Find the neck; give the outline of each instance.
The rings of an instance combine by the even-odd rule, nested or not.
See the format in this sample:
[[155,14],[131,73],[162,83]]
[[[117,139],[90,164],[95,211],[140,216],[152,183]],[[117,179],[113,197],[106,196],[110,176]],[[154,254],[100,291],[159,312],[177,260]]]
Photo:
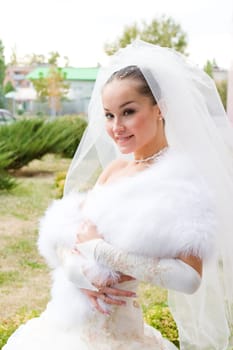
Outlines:
[[134,155],[135,160],[142,160],[152,156],[156,154],[162,150],[163,149],[167,147],[168,147],[168,143],[166,139],[165,138],[162,142],[154,143],[152,144],[154,145],[150,145],[142,150],[135,152]]

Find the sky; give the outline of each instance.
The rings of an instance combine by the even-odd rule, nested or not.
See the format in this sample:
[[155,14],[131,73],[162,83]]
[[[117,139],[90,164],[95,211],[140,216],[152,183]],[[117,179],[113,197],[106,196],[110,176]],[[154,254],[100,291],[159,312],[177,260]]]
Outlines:
[[6,62],[8,63],[13,49],[19,58],[27,54],[43,54],[47,56],[50,51],[58,51],[61,56],[68,56],[71,66],[82,67],[95,66],[99,63],[104,64],[107,59],[103,49],[105,43],[115,41],[122,33],[125,26],[144,21],[150,23],[153,18],[158,18],[162,15],[170,16],[178,23],[187,34],[188,44],[188,51],[190,59],[201,67],[209,60],[215,59],[218,65],[222,68],[228,69],[233,59],[233,0],[227,0],[113,0],[19,0],[0,0],[1,11],[0,28],[0,38],[3,43]]

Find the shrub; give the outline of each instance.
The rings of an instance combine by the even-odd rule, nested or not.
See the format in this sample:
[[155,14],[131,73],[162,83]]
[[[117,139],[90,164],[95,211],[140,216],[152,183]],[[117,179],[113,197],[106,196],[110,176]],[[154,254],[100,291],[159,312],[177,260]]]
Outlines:
[[73,158],[74,154],[81,139],[87,124],[83,119],[72,116],[66,116],[64,117],[59,117],[53,122],[54,132],[57,132],[59,135],[59,142],[55,143],[51,149],[51,153],[57,153],[65,157],[69,158]]
[[161,332],[162,336],[168,339],[177,346],[179,346],[178,333],[178,331],[176,325],[167,305],[165,304],[154,304],[156,305],[151,305],[148,307],[142,306],[144,315],[145,322],[155,328]]
[[16,186],[16,182],[14,178],[7,173],[4,169],[9,165],[14,157],[14,155],[10,152],[6,151],[6,146],[2,143],[0,143],[0,190],[9,190]]
[[[40,155],[41,150],[43,146],[43,143],[40,138],[38,140],[38,134],[43,126],[43,120],[39,119],[33,120],[20,120],[12,124],[8,125],[4,125],[0,127],[0,139],[5,148],[5,154],[8,153],[13,155],[10,162],[3,168],[8,169],[16,169],[26,164],[33,159],[31,155],[35,155],[35,158]],[[36,155],[34,150],[34,149],[36,149]]]
[[14,188],[17,184],[16,180],[6,172],[1,170],[0,171],[0,191],[5,190],[10,190]]
[[178,332],[175,322],[169,310],[167,303],[167,291],[164,289],[159,287],[148,285],[150,284],[141,283],[138,290],[139,300],[140,304],[141,304],[144,316],[145,322],[153,327],[157,329],[161,332],[162,336],[166,338],[179,347]]
[[4,125],[0,127],[0,190],[6,189],[10,189],[15,186],[16,182],[5,170],[18,169],[26,165],[31,161],[35,159],[39,159],[46,154],[51,153],[61,154],[63,157],[72,158],[79,143],[86,126],[86,122],[82,119],[76,116],[66,116],[57,118],[51,121],[44,118],[27,118],[19,120],[12,124],[8,125]]
[[60,172],[56,174],[55,181],[55,185],[57,192],[57,197],[60,198],[62,197],[64,188],[65,180],[66,176],[66,172]]
[[39,118],[20,120],[10,125],[5,125],[0,128],[0,139],[5,148],[5,153],[13,155],[8,163],[2,168],[7,169],[18,169],[27,164],[34,159],[39,159],[44,155],[48,153],[58,153],[64,156],[72,157],[80,141],[83,132],[86,126],[86,122],[78,118],[61,118],[63,117],[51,121],[47,121]]

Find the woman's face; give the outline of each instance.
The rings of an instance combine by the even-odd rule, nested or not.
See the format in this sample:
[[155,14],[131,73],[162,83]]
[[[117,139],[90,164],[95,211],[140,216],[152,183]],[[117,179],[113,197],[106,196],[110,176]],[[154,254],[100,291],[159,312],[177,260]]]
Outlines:
[[125,154],[132,153],[147,154],[146,150],[153,149],[153,145],[156,144],[156,139],[158,132],[158,125],[161,124],[161,114],[157,105],[153,104],[150,98],[139,93],[137,82],[129,79],[125,79],[123,80],[114,80],[105,86],[102,95],[103,106],[104,108],[106,120],[106,129],[109,135],[115,142],[119,148],[120,151]]

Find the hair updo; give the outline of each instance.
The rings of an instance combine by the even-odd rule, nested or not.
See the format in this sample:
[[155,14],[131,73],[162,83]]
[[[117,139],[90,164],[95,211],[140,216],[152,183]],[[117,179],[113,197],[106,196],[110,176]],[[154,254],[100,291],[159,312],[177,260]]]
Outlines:
[[135,65],[131,65],[123,68],[113,73],[107,81],[105,85],[109,84],[110,83],[115,80],[120,80],[129,79],[133,80],[138,83],[138,87],[137,88],[139,93],[151,99],[152,104],[157,104],[157,102],[145,78],[140,69]]

